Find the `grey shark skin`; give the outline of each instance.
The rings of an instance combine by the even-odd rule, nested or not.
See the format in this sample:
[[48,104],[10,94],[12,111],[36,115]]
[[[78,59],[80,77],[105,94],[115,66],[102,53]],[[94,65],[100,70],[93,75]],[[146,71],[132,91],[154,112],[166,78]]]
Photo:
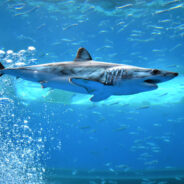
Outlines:
[[70,62],[62,62],[29,66],[22,67],[16,68],[5,68],[0,62],[0,76],[7,74],[11,75],[27,80],[35,82],[39,82],[43,88],[49,87],[54,88],[65,90],[73,92],[89,94],[93,95],[90,101],[96,102],[104,100],[112,95],[129,95],[153,90],[158,88],[157,83],[165,82],[177,76],[179,73],[164,71],[156,69],[143,68],[134,66],[119,64],[93,61],[88,51],[84,48],[80,48],[77,53],[75,60]]

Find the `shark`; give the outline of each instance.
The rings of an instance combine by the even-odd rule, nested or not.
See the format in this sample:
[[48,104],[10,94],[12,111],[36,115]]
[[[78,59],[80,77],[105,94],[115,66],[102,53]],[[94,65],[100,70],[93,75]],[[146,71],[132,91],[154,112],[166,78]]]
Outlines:
[[98,61],[94,61],[88,51],[84,48],[79,48],[76,56],[73,61],[68,61],[36,65],[13,68],[5,68],[1,62],[0,65],[0,76],[3,76],[5,74],[14,76],[17,78],[21,78],[26,80],[40,83],[42,88],[48,88],[59,89],[77,93],[80,93],[92,95],[93,96],[89,99],[93,102],[98,102],[106,99],[113,95],[130,95],[154,90],[158,88],[158,83],[164,82],[172,79],[177,76],[178,76],[178,72],[173,72],[152,68],[145,68],[134,66],[122,64],[105,62]]

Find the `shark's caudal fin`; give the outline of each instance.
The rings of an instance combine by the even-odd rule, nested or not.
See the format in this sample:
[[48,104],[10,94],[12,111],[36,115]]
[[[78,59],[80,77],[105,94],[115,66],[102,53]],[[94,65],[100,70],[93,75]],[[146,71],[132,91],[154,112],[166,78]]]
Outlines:
[[2,75],[1,70],[5,68],[0,62],[0,78],[3,74]]
[[85,48],[79,48],[77,54],[76,58],[73,60],[76,61],[81,62],[88,61],[92,60],[92,58],[89,53]]

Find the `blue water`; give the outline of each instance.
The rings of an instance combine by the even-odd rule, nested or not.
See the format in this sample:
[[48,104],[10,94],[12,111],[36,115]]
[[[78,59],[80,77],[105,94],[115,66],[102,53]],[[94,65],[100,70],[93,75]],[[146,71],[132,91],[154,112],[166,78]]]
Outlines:
[[159,85],[158,89],[152,92],[127,96],[112,97],[99,103],[93,103],[89,101],[90,96],[49,89],[42,89],[39,84],[28,82],[8,76],[1,77],[0,86],[0,184],[47,183],[45,176],[46,169],[70,169],[74,176],[78,170],[95,171],[103,170],[112,172],[121,171],[127,172],[137,170],[184,169],[184,136],[183,132],[184,126],[184,66],[183,62],[184,58],[184,18],[183,14],[184,8],[183,1],[160,0],[152,1],[141,0],[119,1],[110,1],[75,0],[67,1],[1,0],[0,5],[0,50],[6,52],[12,50],[13,54],[0,55],[1,61],[6,67],[47,63],[52,62],[73,60],[79,47],[85,47],[90,53],[94,60],[134,65],[144,67],[163,69],[180,73],[177,78]]

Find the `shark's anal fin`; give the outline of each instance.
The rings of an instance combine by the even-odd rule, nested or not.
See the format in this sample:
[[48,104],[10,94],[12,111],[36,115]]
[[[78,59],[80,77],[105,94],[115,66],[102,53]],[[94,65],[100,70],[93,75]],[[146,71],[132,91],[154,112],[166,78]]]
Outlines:
[[106,99],[110,96],[112,95],[110,94],[106,91],[105,92],[104,85],[99,82],[88,79],[78,78],[71,78],[70,81],[72,83],[75,85],[76,85],[85,89],[87,93],[92,94],[94,94],[92,95],[94,96],[89,99],[93,102],[98,102]]
[[85,48],[79,48],[77,54],[76,59],[75,57],[74,61],[83,62],[92,60],[92,58],[89,53]]

